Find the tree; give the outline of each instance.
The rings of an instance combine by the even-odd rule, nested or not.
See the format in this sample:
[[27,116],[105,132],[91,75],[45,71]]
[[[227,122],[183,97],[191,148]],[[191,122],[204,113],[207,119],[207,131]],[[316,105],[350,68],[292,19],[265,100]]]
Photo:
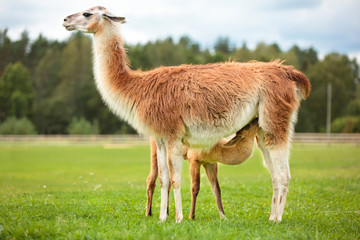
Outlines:
[[30,40],[27,31],[23,31],[21,35],[20,39],[12,43],[11,54],[11,62],[13,62],[20,61],[23,65],[27,66],[28,62],[27,61],[27,55],[29,52],[29,48]]
[[99,128],[98,123],[96,120],[92,125],[90,122],[83,118],[77,119],[79,118],[73,118],[68,127],[68,132],[69,134],[84,135],[94,135],[99,134]]
[[28,64],[29,68],[32,73],[34,72],[37,66],[47,51],[49,46],[49,41],[44,37],[40,34],[36,40],[31,44],[30,49],[28,56]]
[[26,118],[17,119],[14,117],[8,117],[4,123],[0,124],[0,134],[9,135],[29,135],[36,134],[36,131],[34,126],[31,121]]
[[244,62],[248,62],[248,61],[252,60],[251,51],[247,46],[245,42],[244,42],[241,48],[234,51],[234,54],[233,54],[236,61]]
[[301,49],[297,46],[296,45],[290,49],[289,52],[294,52],[296,55],[298,60],[299,66],[298,65],[299,70],[304,71],[306,72],[308,69],[308,67],[313,65],[317,63],[318,61],[318,55],[316,51],[312,48],[306,49]]
[[24,67],[20,62],[14,64],[10,64],[6,67],[2,76],[0,79],[0,119],[3,121],[6,117],[10,116],[14,116],[18,118],[25,117],[30,117],[32,112],[32,106],[35,95],[34,93],[34,89],[31,82],[31,76],[29,70]]
[[230,39],[227,37],[219,37],[216,41],[216,42],[214,46],[215,51],[218,52],[225,54],[230,54],[236,48],[230,43]]
[[67,106],[67,102],[63,99],[56,96],[52,96],[54,97],[48,98],[44,101],[39,102],[36,106],[36,110],[34,118],[34,122],[40,134],[63,134],[67,133],[66,129],[69,124],[71,117],[72,119],[72,114],[69,107]]
[[64,125],[62,122],[64,117],[69,120],[70,116],[70,113],[62,112],[60,117],[58,112],[62,106],[55,106],[59,101],[64,103],[64,106],[66,106],[65,101],[57,98],[57,96],[54,96],[54,92],[60,82],[59,77],[59,73],[61,57],[61,50],[56,48],[48,48],[43,56],[37,64],[35,71],[33,75],[34,81],[34,85],[36,93],[36,98],[34,102],[34,109],[33,120],[35,125],[39,131],[39,133],[45,134],[48,133],[59,133],[54,129],[60,129],[59,122],[61,127],[67,125],[66,121]]
[[346,117],[341,117],[337,118],[332,122],[331,127],[332,132],[339,133],[360,133],[360,117],[358,116],[344,116]]
[[276,43],[268,45],[266,43],[262,42],[259,42],[257,46],[252,55],[253,55],[253,59],[260,61],[267,61],[274,60],[280,58],[281,58],[281,54],[282,52],[280,48]]
[[302,105],[303,111],[308,113],[306,117],[309,118],[312,125],[312,129],[317,132],[323,131],[325,130],[326,116],[327,92],[327,84],[332,83],[332,108],[331,113],[333,119],[346,115],[346,106],[351,100],[355,98],[356,88],[356,81],[359,77],[359,72],[355,70],[358,69],[356,62],[352,61],[345,55],[341,55],[336,53],[333,53],[326,56],[323,61],[320,61],[315,64],[310,66],[307,75],[311,81],[312,87],[312,91],[307,101]]
[[178,44],[180,51],[182,51],[184,54],[186,58],[186,63],[193,64],[198,64],[202,61],[199,55],[200,55],[200,48],[199,44],[195,43],[187,36],[182,36],[184,37],[181,37]]
[[[86,95],[85,91],[88,91],[89,86],[93,86],[94,83],[92,71],[92,56],[91,39],[88,37],[80,33],[75,33],[69,40],[62,52],[60,57],[59,82],[54,92],[54,96],[64,101],[69,109],[72,116],[81,116],[85,114],[87,110],[86,106],[87,102],[82,96]],[[70,122],[71,118],[67,120]]]
[[10,39],[7,35],[8,30],[6,29],[4,30],[0,30],[0,76],[1,76],[3,71],[7,65],[11,60],[11,44],[12,44]]

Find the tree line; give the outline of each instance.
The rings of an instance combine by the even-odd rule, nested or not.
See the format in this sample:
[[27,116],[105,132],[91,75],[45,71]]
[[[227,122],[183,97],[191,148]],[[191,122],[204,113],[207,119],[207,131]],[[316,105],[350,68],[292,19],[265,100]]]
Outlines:
[[[92,69],[92,49],[90,36],[79,33],[75,33],[68,39],[64,41],[56,41],[48,39],[42,35],[31,41],[28,34],[25,30],[17,41],[9,38],[7,29],[0,30],[0,134],[69,134],[97,134],[136,133],[130,126],[113,115],[103,103],[96,89]],[[170,37],[154,41],[150,41],[144,44],[126,45],[128,56],[133,69],[147,70],[160,66],[166,66],[184,64],[202,64],[232,60],[245,62],[252,60],[267,61],[280,59],[300,70],[310,79],[312,86],[312,91],[309,98],[303,102],[298,115],[297,132],[324,132],[326,127],[327,84],[332,83],[332,132],[360,132],[360,94],[359,67],[355,59],[351,59],[346,55],[335,53],[330,53],[320,60],[317,51],[313,48],[301,48],[296,45],[285,51],[276,44],[258,43],[255,49],[249,49],[244,42],[241,47],[236,47],[228,37],[219,37],[212,49],[203,49],[197,42],[186,36],[182,36],[177,42]]]

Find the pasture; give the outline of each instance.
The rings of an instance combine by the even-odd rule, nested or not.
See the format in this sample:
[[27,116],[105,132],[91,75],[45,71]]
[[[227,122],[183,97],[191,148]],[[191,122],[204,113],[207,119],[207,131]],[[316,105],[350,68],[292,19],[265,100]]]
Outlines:
[[219,180],[221,188],[226,220],[220,220],[211,187],[202,168],[201,186],[196,209],[196,220],[188,220],[190,205],[190,184],[188,163],[184,161],[182,176],[182,196],[184,215],[184,222],[176,225],[173,192],[170,198],[170,216],[164,224],[159,222],[160,199],[159,186],[155,190],[152,217],[145,217],[146,201],[146,180],[149,170],[149,159],[150,153],[148,145],[119,146],[105,147],[101,145],[66,145],[11,143],[0,143],[0,239],[240,239],[360,239],[360,147],[352,145],[293,144],[290,157],[290,164],[292,176],[285,212],[281,223],[268,222],[272,192],[270,173],[263,166],[260,152],[256,149],[252,158],[238,166],[219,165]]

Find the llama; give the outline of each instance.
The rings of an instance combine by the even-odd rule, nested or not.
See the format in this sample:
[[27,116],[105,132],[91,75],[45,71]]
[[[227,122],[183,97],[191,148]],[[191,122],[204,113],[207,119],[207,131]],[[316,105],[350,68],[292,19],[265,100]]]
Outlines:
[[[249,158],[250,158],[253,152],[254,138],[258,130],[257,118],[250,123],[236,133],[236,134],[232,139],[228,141],[224,138],[219,141],[209,152],[199,151],[183,146],[183,158],[189,160],[191,180],[191,192],[192,196],[191,201],[191,208],[189,216],[189,219],[195,219],[195,209],[196,201],[200,188],[200,166],[202,165],[211,184],[213,193],[214,193],[219,213],[221,219],[225,218],[225,215],[221,199],[221,192],[218,180],[217,171],[218,173],[217,162],[229,165],[236,165],[240,164]],[[146,216],[152,216],[152,202],[153,194],[155,189],[158,172],[157,163],[156,144],[155,140],[151,138],[150,140],[151,156],[150,173],[147,179],[147,205]]]
[[145,72],[139,70],[135,71],[130,69],[120,30],[121,23],[126,22],[125,18],[116,16],[103,7],[98,6],[69,16],[64,19],[63,26],[70,31],[75,30],[93,34],[94,70],[96,85],[104,101],[115,114],[130,124],[138,133],[154,137],[156,142],[161,193],[160,222],[164,222],[167,217],[168,190],[170,183],[174,190],[174,195],[177,224],[183,219],[180,187],[181,183],[182,157],[182,148],[183,144],[192,148],[207,150],[212,148],[221,138],[228,136],[242,128],[257,116],[259,120],[258,144],[272,177],[273,193],[270,217],[270,221],[281,221],[285,205],[290,175],[288,159],[290,139],[300,101],[308,96],[311,88],[309,81],[304,74],[290,66],[283,65],[280,61],[239,63],[240,62],[230,62],[201,65],[184,65],[169,67],[161,67]]

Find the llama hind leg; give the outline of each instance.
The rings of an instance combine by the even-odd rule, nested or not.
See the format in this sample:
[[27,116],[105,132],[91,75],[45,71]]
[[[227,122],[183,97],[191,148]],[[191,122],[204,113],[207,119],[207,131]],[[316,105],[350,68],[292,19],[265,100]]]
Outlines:
[[221,191],[218,180],[218,170],[217,163],[213,164],[210,164],[208,163],[203,165],[205,169],[207,176],[211,184],[213,193],[214,193],[218,209],[221,220],[226,218],[223,207],[221,197]]
[[273,186],[273,193],[272,204],[273,204],[271,213],[270,220],[277,221],[281,221],[285,206],[288,189],[288,185],[291,177],[290,174],[288,159],[289,155],[289,151],[287,147],[282,149],[270,150],[270,158],[274,165],[275,173],[272,178]]
[[271,211],[269,220],[274,221],[281,221],[285,206],[288,190],[288,186],[291,176],[290,177],[289,160],[289,144],[273,147],[267,147],[265,144],[265,138],[263,132],[259,130],[258,139],[258,145],[261,151],[267,167],[271,173],[273,189],[273,194],[271,207]]
[[189,217],[189,219],[195,219],[195,209],[196,201],[200,188],[200,168],[201,164],[198,161],[189,159],[190,165],[191,186],[191,207]]
[[277,221],[281,221],[285,205],[288,189],[288,185],[290,180],[289,159],[289,149],[293,126],[296,120],[298,106],[300,105],[293,88],[284,88],[280,97],[276,97],[264,93],[262,102],[259,105],[259,125],[260,129],[258,132],[258,145],[262,152],[266,164],[271,174],[273,187],[273,194],[270,220]]

